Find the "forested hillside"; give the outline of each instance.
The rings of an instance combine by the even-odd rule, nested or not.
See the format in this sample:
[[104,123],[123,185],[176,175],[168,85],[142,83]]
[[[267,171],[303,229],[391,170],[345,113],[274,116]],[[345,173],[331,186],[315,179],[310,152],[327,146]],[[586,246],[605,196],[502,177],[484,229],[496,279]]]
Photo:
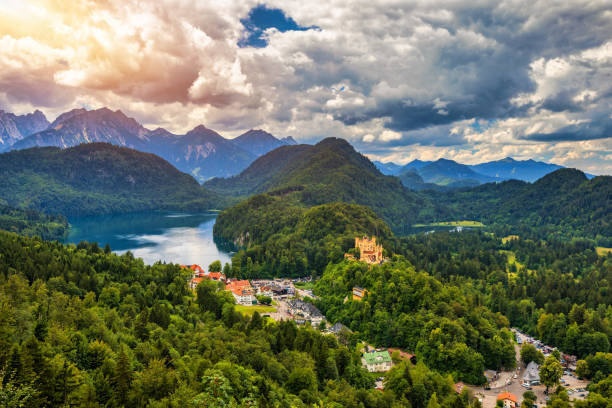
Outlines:
[[268,192],[287,195],[293,200],[307,206],[312,206],[332,202],[340,202],[353,203],[367,206],[388,223],[391,228],[398,233],[406,232],[419,216],[428,220],[432,216],[433,204],[428,200],[404,187],[396,177],[382,175],[366,157],[358,153],[344,139],[328,138],[313,146],[303,145],[281,147],[261,157],[239,175],[228,179],[214,179],[204,184],[205,187],[219,193],[246,197],[253,194]]
[[612,176],[601,176],[588,180],[584,173],[574,169],[561,169],[547,175],[534,183],[528,183],[514,180],[496,184],[486,184],[475,188],[449,192],[428,192],[432,200],[445,207],[452,215],[452,219],[470,219],[480,221],[502,233],[512,233],[550,239],[568,239],[574,237],[585,237],[597,240],[603,244],[612,244],[612,186]]
[[81,145],[63,150],[51,147],[8,152],[0,155],[0,189],[3,198],[10,206],[32,209],[52,214],[77,215],[99,214],[161,209],[168,210],[205,210],[218,207],[224,202],[218,195],[202,188],[193,177],[179,171],[157,156],[103,143]]
[[36,235],[48,240],[59,240],[65,238],[69,227],[66,218],[60,215],[45,215],[33,210],[20,210],[5,205],[0,202],[0,230],[4,230],[30,236]]
[[333,203],[307,208],[295,204],[281,197],[262,194],[253,197],[221,213],[214,227],[215,237],[229,242],[242,249],[232,258],[233,275],[245,278],[285,276],[297,277],[315,275],[320,275],[328,262],[338,262],[343,259],[344,253],[354,246],[355,236],[375,234],[383,239],[393,236],[388,226],[366,207],[353,204]]
[[0,231],[0,400],[4,405],[33,407],[68,406],[183,407],[187,406],[296,407],[315,406],[388,408],[402,406],[425,407],[430,399],[445,406],[464,407],[477,406],[468,391],[456,395],[449,379],[429,370],[423,365],[398,364],[388,375],[387,386],[384,392],[373,389],[373,377],[362,368],[353,343],[347,347],[311,328],[297,328],[292,321],[276,323],[264,320],[256,313],[249,319],[235,311],[232,299],[213,282],[205,282],[197,288],[197,298],[185,287],[189,275],[177,265],[161,264],[146,266],[128,253],[119,257],[93,244],[67,246]]

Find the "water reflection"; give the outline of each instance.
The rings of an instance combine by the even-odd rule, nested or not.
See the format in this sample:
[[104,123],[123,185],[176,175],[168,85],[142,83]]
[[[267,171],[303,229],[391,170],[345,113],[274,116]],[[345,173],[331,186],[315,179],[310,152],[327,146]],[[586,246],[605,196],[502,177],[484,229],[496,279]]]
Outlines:
[[146,264],[151,264],[159,260],[174,263],[208,265],[215,260],[219,259],[223,263],[230,261],[231,255],[226,251],[218,247],[214,241],[212,231],[216,218],[215,214],[157,213],[133,213],[126,214],[84,217],[77,217],[69,219],[71,227],[67,242],[77,243],[83,241],[98,242],[102,247],[108,243],[116,253],[123,253],[129,250],[137,257],[141,257]]

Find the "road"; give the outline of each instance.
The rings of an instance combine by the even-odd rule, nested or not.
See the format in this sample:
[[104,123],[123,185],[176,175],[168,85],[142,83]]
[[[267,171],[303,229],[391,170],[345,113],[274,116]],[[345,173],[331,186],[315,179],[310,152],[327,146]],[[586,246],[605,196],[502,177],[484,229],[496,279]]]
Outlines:
[[[517,396],[519,402],[522,402],[523,394],[527,389],[521,385],[525,367],[520,361],[520,347],[515,344],[515,348],[517,363],[517,369],[511,371],[501,372],[498,380],[490,384],[492,389],[486,391],[483,387],[469,386],[473,391],[475,395],[480,394],[484,397],[482,403],[484,408],[491,408],[495,407],[497,400],[497,394],[504,392],[509,392]],[[576,377],[565,375],[561,379],[570,384],[565,389],[587,388],[589,381],[578,380]],[[537,395],[536,406],[541,407],[546,405],[545,385],[533,386],[532,391]],[[585,397],[580,397],[577,392],[570,395],[570,399],[582,399]],[[517,376],[516,380],[514,377],[515,373]]]

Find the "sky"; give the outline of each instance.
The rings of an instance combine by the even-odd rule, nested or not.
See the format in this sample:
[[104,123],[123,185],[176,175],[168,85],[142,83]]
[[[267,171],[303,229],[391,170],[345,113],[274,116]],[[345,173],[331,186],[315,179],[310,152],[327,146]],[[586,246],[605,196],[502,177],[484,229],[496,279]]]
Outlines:
[[508,157],[542,160],[599,174],[612,174],[612,0],[575,1],[535,0],[488,1],[474,0],[424,1],[358,0],[292,1],[80,0],[0,0],[0,108],[20,114],[40,108],[50,119],[74,107],[120,109],[150,128],[161,126],[181,134],[201,123],[230,138],[252,128],[263,128],[279,137],[289,136],[308,144],[328,136],[343,137],[372,159],[404,164],[414,159],[431,160],[443,157],[471,164]]

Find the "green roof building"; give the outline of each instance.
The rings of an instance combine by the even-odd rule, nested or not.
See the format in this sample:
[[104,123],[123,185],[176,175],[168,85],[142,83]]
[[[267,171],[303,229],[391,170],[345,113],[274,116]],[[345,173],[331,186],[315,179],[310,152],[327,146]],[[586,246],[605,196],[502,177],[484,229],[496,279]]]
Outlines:
[[364,353],[362,357],[362,364],[367,368],[369,372],[382,372],[390,370],[393,364],[391,357],[388,351],[378,351],[376,352]]

